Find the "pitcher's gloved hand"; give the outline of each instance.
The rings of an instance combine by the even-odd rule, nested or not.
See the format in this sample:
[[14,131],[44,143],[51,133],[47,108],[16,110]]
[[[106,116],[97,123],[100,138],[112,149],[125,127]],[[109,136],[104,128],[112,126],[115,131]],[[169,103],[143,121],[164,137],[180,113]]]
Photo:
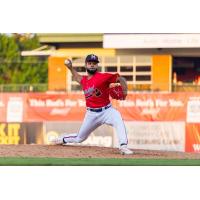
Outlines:
[[126,96],[126,94],[125,94],[121,85],[116,85],[114,86],[109,88],[109,93],[112,98],[118,100],[125,100]]

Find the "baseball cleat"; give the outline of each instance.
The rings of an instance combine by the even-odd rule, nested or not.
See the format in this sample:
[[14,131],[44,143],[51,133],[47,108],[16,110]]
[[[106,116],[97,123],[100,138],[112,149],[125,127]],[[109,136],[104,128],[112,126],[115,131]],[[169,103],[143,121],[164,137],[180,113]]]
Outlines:
[[129,149],[125,146],[122,146],[120,149],[120,153],[123,155],[129,155],[133,154],[133,151]]
[[55,145],[59,145],[63,144],[63,137],[61,136],[57,136],[59,137],[53,138],[49,141],[50,143]]

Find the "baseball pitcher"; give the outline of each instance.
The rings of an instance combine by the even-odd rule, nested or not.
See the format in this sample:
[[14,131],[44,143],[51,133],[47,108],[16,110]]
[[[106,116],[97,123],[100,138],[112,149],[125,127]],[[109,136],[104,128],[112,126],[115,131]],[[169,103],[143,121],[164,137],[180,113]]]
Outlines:
[[102,73],[98,72],[98,65],[99,61],[98,56],[91,54],[86,57],[85,61],[85,65],[87,73],[87,76],[82,76],[72,67],[72,63],[69,59],[65,60],[65,65],[71,72],[75,81],[76,81],[81,85],[85,95],[86,103],[87,110],[81,128],[77,134],[64,134],[50,141],[54,144],[58,144],[79,143],[87,139],[91,132],[101,125],[105,124],[113,126],[116,130],[117,136],[118,136],[119,146],[120,153],[126,155],[134,153],[131,150],[127,148],[128,140],[125,126],[120,113],[114,108],[113,108],[109,99],[109,95],[113,98],[119,100],[124,100],[127,95],[127,87],[126,80],[117,73],[116,74],[106,73]]

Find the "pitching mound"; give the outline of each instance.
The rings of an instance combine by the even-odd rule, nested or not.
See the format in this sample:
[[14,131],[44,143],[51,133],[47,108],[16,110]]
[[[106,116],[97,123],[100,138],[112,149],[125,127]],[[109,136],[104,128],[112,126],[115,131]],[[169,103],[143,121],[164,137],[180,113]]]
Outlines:
[[64,146],[56,145],[0,145],[0,157],[43,157],[66,158],[146,158],[148,159],[152,158],[175,159],[200,159],[200,154],[194,153],[171,152],[162,151],[142,150],[134,150],[134,154],[125,156],[119,154],[119,150],[116,148],[110,148],[91,146],[74,146],[68,145]]

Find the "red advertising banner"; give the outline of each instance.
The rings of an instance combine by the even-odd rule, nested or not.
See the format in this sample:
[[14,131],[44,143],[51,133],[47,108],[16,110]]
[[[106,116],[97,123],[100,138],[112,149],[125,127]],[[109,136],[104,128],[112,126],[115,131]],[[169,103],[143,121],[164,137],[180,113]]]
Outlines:
[[154,93],[156,94],[130,94],[125,101],[120,101],[114,102],[114,104],[121,113],[124,119],[124,120],[129,121],[133,120],[136,121],[185,121],[186,115],[185,109],[187,104],[187,101],[188,97],[180,93],[158,94]]
[[50,94],[38,93],[35,93],[31,94],[27,94],[26,99],[26,110],[24,118],[25,122],[46,121],[82,121],[84,116],[85,110],[85,102],[82,94]]
[[[0,109],[1,113],[0,118],[0,122],[32,122],[55,121],[82,121],[86,110],[84,97],[82,93],[59,94],[57,93],[53,94],[41,93],[1,93],[0,98]],[[124,120],[129,121],[185,121],[189,123],[200,123],[200,94],[196,93],[168,93],[164,94],[156,93],[150,94],[134,93],[129,95],[125,101],[119,101],[113,100],[112,103],[121,113]]]
[[185,146],[185,151],[188,152],[193,152],[200,153],[200,124],[186,124],[186,136],[185,141],[186,139]]
[[0,122],[5,122],[6,120],[6,108],[7,102],[6,104],[5,94],[4,96],[1,92],[0,94]]

